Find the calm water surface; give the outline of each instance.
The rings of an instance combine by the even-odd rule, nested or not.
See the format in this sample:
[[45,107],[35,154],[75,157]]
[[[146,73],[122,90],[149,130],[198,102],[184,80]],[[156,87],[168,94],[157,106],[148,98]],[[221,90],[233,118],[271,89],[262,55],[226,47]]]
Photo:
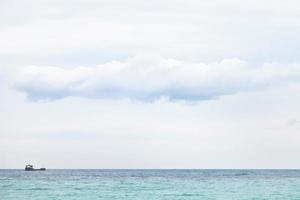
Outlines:
[[57,200],[94,200],[101,199],[110,200],[114,199],[137,200],[194,200],[198,199],[211,200],[251,200],[274,200],[293,200],[300,199],[300,170],[54,170],[27,172],[20,170],[0,170],[0,200]]

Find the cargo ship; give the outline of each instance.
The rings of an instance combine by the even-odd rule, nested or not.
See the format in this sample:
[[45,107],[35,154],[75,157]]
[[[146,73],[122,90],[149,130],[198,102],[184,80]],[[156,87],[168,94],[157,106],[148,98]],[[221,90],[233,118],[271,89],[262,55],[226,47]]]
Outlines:
[[46,169],[47,168],[42,168],[36,169],[32,167],[34,166],[29,164],[25,166],[25,171],[45,171]]

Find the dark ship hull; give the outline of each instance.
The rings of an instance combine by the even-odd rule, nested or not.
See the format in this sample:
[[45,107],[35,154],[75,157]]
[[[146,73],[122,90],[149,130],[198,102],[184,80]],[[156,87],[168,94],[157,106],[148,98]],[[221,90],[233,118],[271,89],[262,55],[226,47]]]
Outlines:
[[28,169],[30,168],[25,168],[25,171],[45,171],[47,169],[45,168],[33,169],[34,168],[30,169],[32,168]]

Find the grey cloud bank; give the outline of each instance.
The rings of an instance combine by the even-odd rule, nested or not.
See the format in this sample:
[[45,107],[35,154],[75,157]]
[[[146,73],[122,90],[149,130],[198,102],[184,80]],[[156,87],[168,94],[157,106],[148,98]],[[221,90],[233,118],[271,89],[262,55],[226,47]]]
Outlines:
[[152,101],[161,98],[166,98],[170,100],[198,101],[217,98],[224,95],[235,94],[233,93],[262,89],[268,87],[300,81],[300,68],[298,64],[263,64],[262,66],[254,67],[243,61],[238,59],[228,59],[218,62],[205,64],[203,63],[187,63],[177,60],[143,56],[138,56],[122,62],[115,61],[91,67],[81,67],[67,68],[51,66],[32,66],[20,68],[15,75],[15,85],[17,89],[26,93],[31,100],[52,100],[59,99],[70,96],[77,96],[90,98],[109,99],[120,99],[127,98],[135,100],[148,101]]

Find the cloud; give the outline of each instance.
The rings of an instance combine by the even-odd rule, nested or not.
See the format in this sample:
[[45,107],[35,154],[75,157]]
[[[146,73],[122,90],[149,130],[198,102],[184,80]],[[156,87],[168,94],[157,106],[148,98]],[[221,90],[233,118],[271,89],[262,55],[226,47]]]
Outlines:
[[[189,0],[188,2],[180,0],[168,0],[162,1],[154,0],[150,2],[135,0],[126,1],[116,0],[71,0],[29,0],[25,1],[9,0],[0,0],[0,59],[2,63],[29,64],[33,63],[49,65],[65,63],[69,64],[78,63],[88,64],[94,59],[93,65],[117,57],[125,58],[134,55],[138,52],[147,53],[155,53],[165,57],[203,61],[208,62],[224,58],[238,57],[257,62],[262,62],[266,60],[285,62],[299,60],[300,23],[299,18],[300,9],[299,2],[294,0],[265,2],[249,0],[242,1],[230,0],[225,1],[219,0],[205,1]],[[89,63],[85,63],[81,60],[88,60]]]
[[70,96],[77,96],[91,98],[98,98],[119,99],[126,98],[144,101],[152,101],[163,97],[173,100],[198,101],[217,98],[224,95],[228,95],[245,91],[262,89],[269,86],[282,84],[300,80],[300,67],[296,64],[283,65],[275,64],[265,64],[259,67],[254,67],[245,62],[238,59],[228,59],[218,62],[206,64],[202,63],[186,63],[178,60],[144,56],[138,56],[122,62],[113,61],[92,67],[80,67],[68,68],[49,66],[35,66],[23,67],[19,69],[15,77],[15,85],[17,89],[26,93],[31,100],[52,100],[59,99]]
[[300,125],[300,120],[294,119],[292,119],[288,121],[288,125],[291,126],[295,126]]

